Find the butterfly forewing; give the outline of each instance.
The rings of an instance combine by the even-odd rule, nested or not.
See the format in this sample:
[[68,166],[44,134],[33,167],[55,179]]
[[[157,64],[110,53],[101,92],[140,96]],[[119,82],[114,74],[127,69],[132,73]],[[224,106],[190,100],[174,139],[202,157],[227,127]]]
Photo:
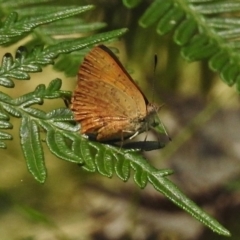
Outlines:
[[147,101],[144,95],[128,74],[119,61],[109,49],[102,45],[100,45],[93,48],[84,59],[80,67],[78,75],[78,82],[77,87],[73,95],[71,109],[73,110],[75,120],[81,122],[81,133],[97,134],[97,140],[102,140],[121,139],[123,135],[133,135],[136,130],[139,126],[134,126],[135,122],[139,122],[140,125],[143,118],[145,118],[147,113],[146,107]]

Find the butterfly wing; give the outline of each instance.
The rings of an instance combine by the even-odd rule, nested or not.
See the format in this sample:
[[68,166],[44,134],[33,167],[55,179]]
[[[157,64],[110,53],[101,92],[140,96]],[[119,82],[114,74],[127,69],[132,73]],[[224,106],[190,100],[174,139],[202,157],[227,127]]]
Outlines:
[[[71,109],[73,110],[75,120],[81,122],[81,133],[88,133],[97,134],[101,131],[102,136],[97,139],[99,140],[106,140],[118,137],[121,130],[128,132],[135,131],[132,121],[139,119],[139,121],[146,116],[146,106],[147,100],[141,91],[116,57],[109,49],[102,45],[99,45],[91,50],[84,59],[80,67],[78,75],[78,83],[72,99],[72,104]],[[105,134],[103,134],[103,129],[107,130]]]

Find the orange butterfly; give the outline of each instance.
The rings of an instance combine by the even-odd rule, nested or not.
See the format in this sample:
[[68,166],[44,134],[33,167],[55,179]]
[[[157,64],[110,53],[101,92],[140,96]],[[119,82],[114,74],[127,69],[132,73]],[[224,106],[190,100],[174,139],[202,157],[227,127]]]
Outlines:
[[104,45],[100,45],[93,48],[85,57],[80,67],[78,75],[78,82],[71,101],[72,102],[71,109],[74,114],[74,119],[81,124],[81,133],[93,136],[98,141],[122,141],[126,138],[132,138],[144,131],[147,131],[152,125],[154,121],[153,115],[156,114],[160,107],[154,104],[148,102],[148,101],[138,86],[134,82],[115,55]]

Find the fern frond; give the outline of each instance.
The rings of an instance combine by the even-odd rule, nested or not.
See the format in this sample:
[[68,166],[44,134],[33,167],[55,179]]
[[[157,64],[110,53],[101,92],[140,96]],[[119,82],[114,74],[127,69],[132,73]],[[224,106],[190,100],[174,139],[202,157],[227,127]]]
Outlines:
[[[29,49],[35,48],[38,46],[53,45],[63,41],[62,39],[75,39],[80,36],[82,37],[85,35],[97,30],[101,29],[107,25],[102,22],[89,23],[77,16],[78,13],[82,13],[94,8],[92,5],[80,7],[78,6],[68,6],[67,8],[63,6],[54,4],[52,5],[39,6],[38,1],[33,1],[30,3],[24,1],[24,3],[18,4],[13,3],[6,6],[4,5],[5,12],[7,12],[11,9],[19,14],[11,13],[8,17],[12,20],[5,21],[9,22],[8,27],[3,28],[2,31],[7,40],[7,45],[21,39],[27,34],[31,33],[31,39],[24,45]],[[61,68],[61,63],[54,66],[57,70],[63,71],[69,76],[75,75],[74,69],[77,69],[81,55],[74,53],[75,57],[67,56],[68,64],[66,68]],[[10,35],[8,32],[9,28],[16,32],[18,36]],[[14,85],[8,81],[3,85],[11,87]],[[27,75],[23,78],[28,79]],[[60,57],[60,61],[63,60],[64,59]],[[20,7],[24,5],[24,9]],[[24,31],[20,29],[24,27]],[[45,24],[50,23],[52,24]],[[1,35],[1,28],[0,33]]]
[[129,150],[119,151],[119,149],[109,145],[88,141],[77,133],[69,133],[73,141],[72,145],[72,149],[77,156],[81,156],[84,165],[82,167],[88,171],[94,172],[97,171],[101,174],[108,177],[112,177],[114,173],[122,180],[126,181],[130,178],[130,174],[133,169],[134,180],[138,187],[145,188],[148,183],[151,183],[155,189],[165,195],[170,200],[180,207],[188,212],[197,219],[209,227],[214,231],[222,235],[228,236],[231,234],[215,220],[203,211],[189,199],[171,182],[165,177],[172,174],[172,170],[167,169],[159,170],[150,165],[146,159],[135,150]]
[[8,121],[10,120],[9,116],[5,113],[4,113],[3,109],[0,109],[0,144],[0,148],[6,148],[6,144],[5,144],[4,140],[11,140],[12,138],[12,136],[10,134],[3,131],[1,131],[3,128],[3,130],[8,129],[12,129],[13,127],[11,123]]
[[[20,136],[22,149],[27,163],[28,169],[39,182],[44,183],[46,176],[46,171],[44,161],[44,156],[41,139],[40,138],[40,132],[39,127],[48,126],[46,130],[49,134],[53,132],[56,134],[64,130],[75,131],[76,127],[70,125],[66,125],[65,121],[69,121],[73,118],[70,109],[57,109],[47,113],[31,106],[38,104],[42,104],[45,99],[52,99],[66,96],[66,92],[61,90],[61,79],[55,79],[46,87],[42,84],[37,87],[34,91],[26,94],[15,99],[13,99],[5,94],[0,93],[0,103],[1,107],[5,112],[1,114],[1,118],[8,120],[9,118],[8,114],[15,117],[22,118],[20,129]],[[0,136],[2,141],[3,140],[9,139],[9,136],[1,132]],[[58,150],[64,151],[64,155],[66,156],[66,146],[64,149],[62,144]],[[76,155],[74,160],[80,163],[79,157]],[[61,141],[57,138],[57,145],[59,145]],[[50,146],[54,145],[56,143],[51,141]],[[70,154],[71,158],[67,158],[72,159],[73,154]],[[11,127],[10,123],[7,127]]]
[[[240,10],[240,5],[239,1],[219,1],[213,0],[205,1],[197,0],[187,1],[171,0],[167,1],[163,0],[155,0],[148,8],[140,19],[139,24],[143,27],[148,27],[157,22],[157,26],[156,29],[158,34],[164,35],[174,30],[174,41],[182,47],[181,53],[184,58],[190,61],[194,61],[208,58],[210,68],[219,73],[224,82],[230,86],[236,84],[237,89],[240,93],[240,60],[238,52],[239,48],[239,42],[235,41],[240,37],[239,24],[239,19],[232,17],[226,17],[226,14],[230,15],[232,13]],[[126,6],[137,3],[133,0],[123,1]]]
[[[2,119],[2,129],[11,128],[9,121],[9,116],[21,118],[20,133],[22,151],[26,160],[28,169],[37,181],[43,183],[47,175],[47,171],[45,166],[44,149],[45,142],[50,151],[61,159],[82,165],[85,170],[93,172],[97,171],[104,176],[111,177],[115,174],[125,182],[130,178],[132,171],[135,183],[142,189],[149,183],[153,185],[157,191],[161,192],[176,204],[193,215],[212,229],[220,234],[228,236],[229,232],[213,219],[205,213],[179,191],[176,186],[169,181],[166,177],[173,172],[170,170],[159,170],[150,165],[146,160],[139,152],[130,150],[119,151],[119,149],[109,145],[105,145],[95,142],[91,142],[79,134],[79,125],[72,125],[72,113],[69,109],[59,108],[46,113],[33,105],[43,104],[44,99],[64,98],[69,97],[71,93],[61,90],[61,79],[55,79],[47,86],[42,84],[36,87],[34,91],[23,95],[15,99],[0,91],[0,120]],[[29,73],[41,71],[41,67],[51,63],[61,54],[68,53],[85,48],[94,44],[108,40],[121,35],[126,31],[125,29],[99,34],[89,37],[65,41],[53,41],[52,34],[60,34],[60,29],[54,31],[46,27],[52,31],[46,31],[46,35],[38,34],[43,38],[47,36],[48,47],[34,47],[32,51],[28,53],[25,48],[19,48],[17,53],[15,59],[9,54],[6,54],[3,59],[2,66],[0,70],[0,83],[6,87],[13,87],[14,85],[12,78],[19,79],[29,79]],[[11,43],[21,38],[32,31],[35,27],[60,19],[77,14],[76,6],[74,9],[69,7],[69,12],[58,8],[46,15],[31,15],[31,17],[18,20],[17,14],[11,13],[4,23],[2,31],[2,43]],[[8,140],[12,136],[0,131],[0,140]],[[70,31],[70,21],[65,20],[65,30]],[[0,141],[0,147],[6,147],[4,142]],[[91,26],[85,24],[85,29],[90,30]],[[88,8],[78,8],[79,12],[86,10]],[[44,31],[39,29],[34,31],[37,36],[38,31]],[[43,128],[45,134],[39,134]],[[42,140],[42,135],[46,136],[45,141]],[[135,5],[140,1],[135,1]]]
[[73,119],[72,113],[69,109],[61,108],[55,109],[47,113],[34,107],[35,104],[42,104],[45,99],[52,99],[66,96],[66,92],[61,90],[61,79],[55,79],[47,87],[41,83],[34,91],[14,99],[5,94],[0,93],[0,106],[5,112],[0,115],[4,119],[9,119],[9,115],[22,118],[20,129],[21,146],[27,163],[28,170],[34,177],[38,181],[42,183],[45,181],[47,173],[45,166],[44,152],[40,135],[40,128],[44,129],[46,134],[46,143],[50,151],[61,159],[83,165],[84,170],[93,172],[97,171],[101,174],[108,177],[112,177],[114,173],[123,181],[127,181],[130,177],[131,170],[133,170],[135,183],[141,188],[145,188],[149,182],[159,191],[180,207],[187,211],[200,221],[219,233],[225,235],[229,235],[229,232],[225,229],[216,221],[209,216],[198,207],[190,200],[173,184],[165,177],[172,173],[172,170],[159,170],[150,165],[149,163],[139,152],[131,150],[119,151],[119,149],[110,145],[89,141],[79,134],[79,126],[70,123]]
[[64,11],[57,11],[50,13],[46,15],[46,14],[34,16],[28,18],[18,19],[18,15],[16,12],[12,12],[6,19],[2,24],[2,28],[0,30],[0,44],[12,43],[17,41],[23,38],[35,28],[41,25],[62,19],[84,12],[93,8],[93,7],[94,6],[90,5],[89,6],[77,7],[70,7],[67,9],[62,10]]
[[13,78],[20,80],[26,80],[30,78],[28,73],[37,72],[42,71],[42,66],[45,66],[49,64],[53,64],[55,59],[61,54],[69,53],[74,51],[79,50],[100,42],[106,41],[115,37],[117,37],[125,33],[127,29],[122,29],[120,30],[115,30],[110,32],[98,34],[91,36],[83,38],[66,41],[63,41],[54,45],[49,46],[43,49],[43,46],[36,47],[30,52],[28,53],[25,47],[19,47],[16,53],[15,59],[13,59],[12,55],[8,53],[3,57],[2,61],[2,65],[0,68],[0,85],[7,87],[14,87],[14,83],[12,79]]

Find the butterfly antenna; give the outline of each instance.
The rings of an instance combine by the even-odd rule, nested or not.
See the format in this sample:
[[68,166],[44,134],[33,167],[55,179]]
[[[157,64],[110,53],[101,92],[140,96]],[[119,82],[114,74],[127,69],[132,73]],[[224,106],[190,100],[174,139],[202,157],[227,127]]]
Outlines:
[[156,70],[158,59],[157,54],[155,54],[154,57],[154,67],[153,65],[154,69],[153,68],[154,72],[154,79],[152,85],[152,94],[153,94],[152,98],[152,102],[154,102],[155,93],[154,89],[155,91],[155,82]]
[[[172,140],[167,131],[164,125],[160,119],[159,114],[158,116],[158,112],[157,114],[158,120],[166,136],[168,137],[169,141],[173,141]],[[158,57],[156,53],[154,56],[154,78],[155,80],[156,70],[157,65],[158,61]],[[154,95],[155,91],[154,92],[155,86],[155,81],[153,81],[153,97],[154,99]],[[161,108],[164,104],[159,107]]]

